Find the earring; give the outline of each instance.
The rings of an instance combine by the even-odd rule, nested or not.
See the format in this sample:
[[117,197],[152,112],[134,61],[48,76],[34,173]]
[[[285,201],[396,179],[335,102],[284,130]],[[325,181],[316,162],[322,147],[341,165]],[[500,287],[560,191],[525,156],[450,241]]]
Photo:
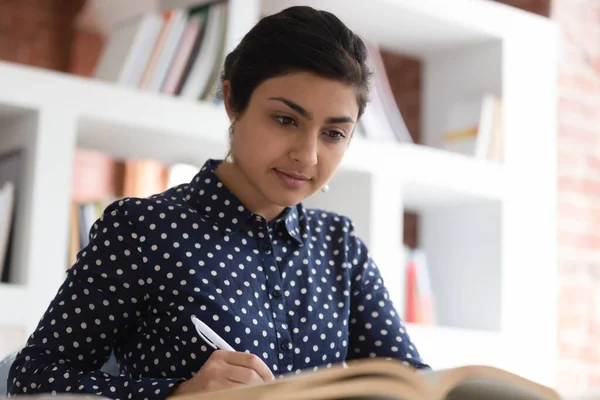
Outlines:
[[321,187],[320,191],[324,193],[327,193],[329,190],[329,186],[330,185],[326,184],[322,187]]
[[233,161],[233,156],[230,154],[229,153],[225,159],[226,162],[230,164],[233,164],[234,160]]

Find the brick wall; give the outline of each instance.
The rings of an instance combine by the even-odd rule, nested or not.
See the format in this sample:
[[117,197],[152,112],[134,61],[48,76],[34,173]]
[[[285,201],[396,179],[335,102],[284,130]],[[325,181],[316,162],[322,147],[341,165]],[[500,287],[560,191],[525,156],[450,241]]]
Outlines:
[[25,64],[61,71],[68,71],[71,53],[71,44],[74,36],[73,21],[83,5],[85,0],[71,0],[67,1],[57,0],[0,0],[0,59]]
[[600,3],[596,0],[553,0],[551,14],[560,25],[562,38],[561,58],[559,78],[560,96],[559,100],[558,203],[560,297],[559,306],[559,347],[560,361],[559,382],[561,386],[572,391],[600,390],[600,146]]

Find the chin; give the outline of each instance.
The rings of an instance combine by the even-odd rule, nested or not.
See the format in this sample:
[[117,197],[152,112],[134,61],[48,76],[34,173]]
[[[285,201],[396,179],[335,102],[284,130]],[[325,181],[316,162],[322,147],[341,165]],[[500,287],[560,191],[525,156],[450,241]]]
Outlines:
[[274,196],[273,201],[274,199],[273,203],[283,207],[291,207],[295,206],[303,201],[307,197],[305,196],[294,196],[290,195],[286,196],[278,195],[280,196]]
[[275,193],[270,193],[269,197],[273,203],[283,207],[292,207],[300,203],[311,195],[303,192],[296,192],[289,190],[291,191],[278,191]]

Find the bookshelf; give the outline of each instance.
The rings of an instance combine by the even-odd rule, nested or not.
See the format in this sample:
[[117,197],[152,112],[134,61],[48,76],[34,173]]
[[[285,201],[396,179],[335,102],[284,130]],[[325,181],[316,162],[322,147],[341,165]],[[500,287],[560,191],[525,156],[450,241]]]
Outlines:
[[[556,88],[557,30],[550,21],[486,0],[370,0],[231,0],[226,45],[229,51],[260,16],[297,4],[306,4],[333,11],[355,30],[384,48],[421,57],[424,63],[423,90],[423,145],[375,142],[355,137],[328,194],[315,194],[306,204],[336,211],[352,217],[380,267],[394,301],[402,308],[402,220],[404,210],[416,211],[421,216],[420,241],[427,254],[433,288],[436,294],[440,326],[408,325],[409,332],[427,361],[436,368],[474,362],[499,366],[552,386],[556,378],[556,233],[555,220]],[[8,63],[0,62],[0,153],[19,148],[26,150],[21,201],[18,210],[11,283],[0,285],[0,325],[22,325],[27,333],[33,328],[64,277],[69,237],[70,193],[74,151],[78,146],[99,149],[119,158],[146,157],[170,163],[201,165],[207,157],[222,157],[226,152],[228,121],[222,107],[209,103],[193,102],[107,83]],[[441,115],[458,96],[489,91],[503,98],[504,162],[499,164],[451,153],[440,149]],[[161,0],[160,9],[196,4],[199,0]],[[17,311],[12,305],[21,303],[27,312]]]

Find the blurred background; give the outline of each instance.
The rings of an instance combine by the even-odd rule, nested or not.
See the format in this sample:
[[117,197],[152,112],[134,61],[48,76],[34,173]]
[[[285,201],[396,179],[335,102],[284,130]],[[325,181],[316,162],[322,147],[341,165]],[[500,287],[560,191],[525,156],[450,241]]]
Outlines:
[[[377,78],[378,100],[358,129],[359,140],[349,162],[348,175],[340,174],[338,189],[361,181],[375,192],[363,200],[357,195],[357,209],[345,210],[365,226],[365,234],[376,248],[379,237],[396,241],[398,251],[378,250],[380,259],[400,257],[394,273],[386,272],[403,316],[431,364],[444,366],[479,361],[513,369],[520,373],[545,369],[539,378],[568,392],[600,391],[600,3],[596,0],[444,0],[352,1],[285,1],[280,4],[308,4],[347,12],[339,17],[366,37]],[[204,108],[190,108],[186,100],[206,102],[217,108],[215,68],[239,38],[252,24],[252,19],[284,7],[273,1],[243,0],[226,2],[137,0],[0,0],[0,135],[13,135],[12,120],[23,116],[12,109],[24,107],[23,95],[44,96],[62,102],[63,75],[76,81],[63,81],[66,89],[82,84],[80,93],[110,97],[115,85],[115,104],[135,102],[178,113],[173,118],[204,112]],[[153,148],[138,154],[119,150],[119,135],[128,135],[105,121],[98,129],[90,129],[70,153],[55,153],[59,159],[67,155],[69,180],[57,189],[68,186],[69,204],[64,206],[64,267],[72,264],[76,253],[86,242],[87,231],[104,206],[122,196],[146,196],[190,180],[206,157],[170,156]],[[0,316],[16,313],[12,296],[24,302],[20,315],[31,313],[31,321],[19,325],[16,318],[0,318],[0,358],[21,347],[55,286],[44,294],[33,281],[44,265],[30,267],[15,249],[35,249],[24,244],[37,228],[31,208],[23,218],[2,212],[2,255],[5,261],[0,289]],[[363,213],[368,204],[389,205],[371,167],[361,170],[360,159],[364,164],[388,162],[407,169],[399,180],[398,229],[387,230]],[[0,178],[15,185],[3,188],[1,204],[19,214],[19,204],[45,204],[24,198],[38,190],[53,191],[51,179],[22,173],[22,185],[32,185],[18,192],[19,161],[6,152],[0,162]],[[156,52],[147,52],[134,83],[123,72],[135,40],[144,41]],[[208,5],[200,11],[200,33],[190,38],[187,60],[181,51],[194,7]],[[351,191],[342,189],[327,198],[310,199],[311,204],[335,209]],[[204,72],[193,62],[194,44],[213,55]],[[404,25],[403,10],[422,22]],[[370,10],[375,14],[359,23],[355,15]],[[367,143],[387,140],[394,144],[383,149]],[[179,72],[169,68],[177,57],[182,60]],[[47,139],[35,141],[35,146],[56,146]],[[32,224],[29,231],[17,229],[24,220]],[[111,129],[110,143],[98,138]],[[201,46],[202,39],[215,41],[216,46]],[[477,88],[454,96],[459,87]],[[42,303],[27,305],[39,293]],[[23,79],[10,87],[9,76]],[[162,36],[163,56],[156,51]],[[213,126],[227,128],[219,113],[219,123]],[[508,332],[499,342],[497,332]],[[16,271],[27,267],[29,276]],[[139,135],[125,140],[135,144]],[[490,358],[475,357],[486,351]],[[525,310],[516,318],[514,310]]]

